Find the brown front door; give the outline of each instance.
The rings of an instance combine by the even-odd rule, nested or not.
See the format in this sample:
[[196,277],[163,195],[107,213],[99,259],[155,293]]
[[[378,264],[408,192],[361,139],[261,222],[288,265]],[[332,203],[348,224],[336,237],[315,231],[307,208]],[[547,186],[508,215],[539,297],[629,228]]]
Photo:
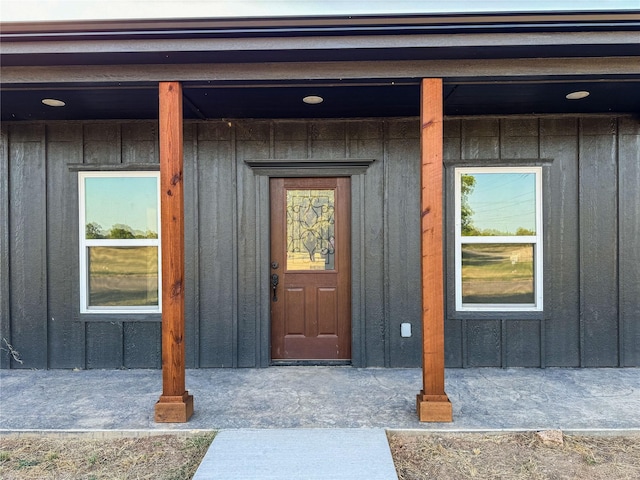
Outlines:
[[273,360],[349,360],[351,355],[350,244],[350,178],[275,178],[270,180],[271,216],[271,343]]

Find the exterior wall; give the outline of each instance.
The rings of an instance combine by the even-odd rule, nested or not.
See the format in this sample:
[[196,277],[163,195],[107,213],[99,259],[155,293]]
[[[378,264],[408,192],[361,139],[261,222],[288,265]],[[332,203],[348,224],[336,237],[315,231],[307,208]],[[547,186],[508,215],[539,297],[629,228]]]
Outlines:
[[[444,158],[453,165],[458,161],[479,165],[511,164],[519,159],[541,160],[546,166],[543,176],[545,257],[544,266],[544,311],[542,316],[482,314],[457,315],[450,300],[446,324],[446,354],[448,366],[556,366],[574,367],[638,366],[640,359],[638,336],[640,332],[639,268],[640,242],[639,217],[640,199],[640,121],[629,117],[557,117],[452,120],[447,123]],[[452,254],[448,251],[448,298],[453,297]],[[448,241],[452,241],[453,224],[449,223]],[[447,205],[452,208],[453,197],[449,194]],[[451,168],[447,178],[452,181]]]
[[[266,159],[374,159],[366,173],[352,176],[353,308],[354,366],[420,366],[419,121],[412,119],[361,120],[194,122],[185,126],[186,335],[188,367],[252,367],[268,365],[268,258],[268,176],[253,171],[244,161]],[[447,191],[451,191],[453,166],[462,163],[477,165],[506,164],[519,158],[545,162],[545,307],[543,316],[458,314],[447,301],[446,348],[447,366],[640,366],[640,122],[629,116],[449,119],[444,126]],[[160,316],[79,315],[77,169],[153,168],[158,161],[156,122],[4,123],[0,153],[0,339],[2,346],[0,366],[8,368],[160,368]],[[448,297],[452,297],[452,250],[446,254]],[[401,322],[413,323],[413,337],[400,338]],[[452,241],[453,224],[448,220],[447,241]],[[447,195],[447,211],[452,211],[452,194]],[[14,349],[22,364],[9,354]]]

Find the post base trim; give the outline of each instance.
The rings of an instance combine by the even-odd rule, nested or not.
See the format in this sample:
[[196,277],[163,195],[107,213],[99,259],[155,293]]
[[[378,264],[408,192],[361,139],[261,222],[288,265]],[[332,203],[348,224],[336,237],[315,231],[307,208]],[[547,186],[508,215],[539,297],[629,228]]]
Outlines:
[[423,389],[417,396],[417,410],[419,421],[424,422],[453,422],[452,405],[447,396],[446,393],[442,395],[426,395]]
[[155,422],[160,423],[186,423],[192,415],[194,410],[193,403],[193,396],[186,391],[181,395],[175,396],[161,395],[161,396],[155,406]]

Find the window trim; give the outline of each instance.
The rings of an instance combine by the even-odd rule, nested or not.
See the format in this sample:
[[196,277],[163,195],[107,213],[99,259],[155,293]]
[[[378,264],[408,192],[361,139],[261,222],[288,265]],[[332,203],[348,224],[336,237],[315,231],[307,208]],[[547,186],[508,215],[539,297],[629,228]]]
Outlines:
[[[463,166],[454,168],[454,235],[455,241],[454,264],[454,275],[455,309],[459,312],[539,312],[543,311],[543,293],[544,288],[543,275],[544,258],[543,213],[543,189],[542,182],[543,166],[489,166],[481,167]],[[475,173],[531,173],[535,174],[536,213],[535,217],[536,227],[536,235],[530,236],[509,236],[463,237],[472,241],[464,241],[461,232],[461,175]],[[532,244],[534,251],[534,292],[535,304],[463,304],[462,299],[462,245],[467,243],[493,243]]]
[[[78,171],[79,239],[79,290],[80,314],[144,314],[144,315],[161,313],[162,303],[162,270],[160,196],[160,173],[156,171],[130,171],[120,170],[116,171]],[[86,187],[85,178],[124,178],[126,177],[149,178],[155,178],[157,186],[157,212],[158,237],[154,239],[86,239],[86,212],[85,195]],[[138,247],[149,246],[157,246],[158,258],[158,304],[153,306],[89,306],[88,301],[89,276],[88,267],[88,257],[89,247],[100,247],[100,246],[123,247],[134,246]]]

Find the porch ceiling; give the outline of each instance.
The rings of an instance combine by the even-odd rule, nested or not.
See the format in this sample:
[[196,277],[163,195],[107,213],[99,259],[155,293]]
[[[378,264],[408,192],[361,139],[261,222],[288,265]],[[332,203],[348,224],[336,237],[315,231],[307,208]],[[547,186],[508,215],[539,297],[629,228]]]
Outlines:
[[[189,119],[251,118],[337,118],[415,116],[419,115],[419,79],[394,79],[371,82],[340,81],[332,82],[315,81],[290,83],[276,82],[211,84],[207,82],[184,82],[184,118]],[[536,114],[555,113],[640,113],[640,75],[613,78],[499,79],[464,80],[444,79],[445,115]],[[129,84],[48,84],[3,86],[1,93],[1,121],[74,120],[103,119],[154,119],[158,117],[158,90],[155,81]],[[581,100],[566,100],[566,94],[580,90],[590,91],[590,96]],[[301,99],[308,95],[319,95],[325,100],[319,105],[306,105]],[[67,104],[63,107],[51,107],[41,104],[44,98],[61,99]]]

